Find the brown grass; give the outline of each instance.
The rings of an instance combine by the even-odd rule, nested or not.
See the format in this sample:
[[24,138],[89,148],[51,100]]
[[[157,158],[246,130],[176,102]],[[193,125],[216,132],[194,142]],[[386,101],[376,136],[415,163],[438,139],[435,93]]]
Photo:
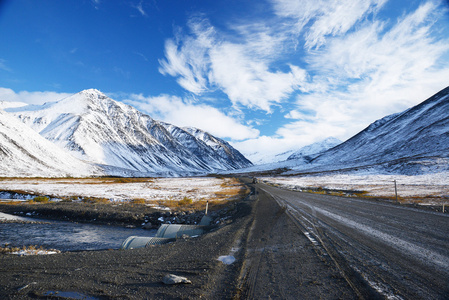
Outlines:
[[110,203],[109,199],[105,198],[89,197],[84,197],[82,200],[82,202],[87,203],[99,204],[103,204]]
[[[45,249],[41,246],[39,247],[34,245],[30,246],[16,247],[10,247],[7,245],[4,246],[6,247],[0,247],[0,254],[9,254],[15,252],[22,251],[20,250],[29,251],[45,251],[49,249]],[[52,251],[61,252],[58,250],[52,250],[54,249],[50,250]]]
[[178,201],[177,204],[179,206],[185,206],[189,205],[193,203],[193,200],[192,199],[188,197],[184,197],[183,199]]
[[33,200],[34,202],[43,203],[48,203],[50,200],[50,198],[45,196],[37,196],[36,197],[35,196]]
[[146,200],[142,198],[137,198],[135,199],[134,199],[130,202],[133,204],[146,204]]

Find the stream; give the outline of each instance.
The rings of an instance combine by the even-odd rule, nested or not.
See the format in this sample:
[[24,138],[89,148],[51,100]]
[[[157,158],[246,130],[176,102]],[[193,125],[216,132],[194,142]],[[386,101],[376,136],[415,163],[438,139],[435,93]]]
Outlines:
[[89,224],[29,218],[21,217],[0,213],[0,220],[16,220],[37,222],[37,221],[46,223],[0,223],[0,246],[7,244],[14,247],[31,246],[35,245],[47,249],[56,249],[62,251],[98,250],[111,249],[118,249],[124,240],[130,236],[140,236],[151,237],[155,236],[157,230],[146,230],[138,228],[127,228],[115,226]]

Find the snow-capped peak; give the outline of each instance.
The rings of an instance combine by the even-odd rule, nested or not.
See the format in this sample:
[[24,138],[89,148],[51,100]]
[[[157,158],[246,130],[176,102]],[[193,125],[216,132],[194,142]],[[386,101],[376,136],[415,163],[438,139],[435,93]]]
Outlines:
[[112,99],[95,89],[85,90],[56,102],[40,106],[17,108],[10,111],[44,137],[70,152],[75,157],[95,163],[129,170],[143,174],[181,174],[233,169],[245,166],[252,165],[239,152],[223,141],[197,129],[184,130],[173,125],[157,121],[130,106]]

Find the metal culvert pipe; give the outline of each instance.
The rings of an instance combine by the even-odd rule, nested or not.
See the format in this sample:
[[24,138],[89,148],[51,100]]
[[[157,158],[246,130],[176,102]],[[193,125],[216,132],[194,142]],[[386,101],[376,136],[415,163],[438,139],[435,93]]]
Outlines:
[[171,242],[176,240],[173,238],[168,238],[152,237],[148,237],[130,236],[123,242],[120,248],[121,249],[132,249],[148,247],[154,245],[159,245]]
[[211,218],[206,215],[202,219],[199,225],[191,225],[169,224],[162,224],[159,228],[155,236],[156,237],[147,237],[131,236],[126,239],[121,245],[120,249],[131,249],[147,247],[153,245],[159,245],[174,241],[178,238],[182,238],[184,236],[192,237],[201,235],[208,229],[210,229]]
[[156,237],[163,238],[180,238],[184,235],[191,237],[200,235],[204,234],[205,226],[195,225],[191,225],[169,224],[162,224],[158,230],[156,234]]

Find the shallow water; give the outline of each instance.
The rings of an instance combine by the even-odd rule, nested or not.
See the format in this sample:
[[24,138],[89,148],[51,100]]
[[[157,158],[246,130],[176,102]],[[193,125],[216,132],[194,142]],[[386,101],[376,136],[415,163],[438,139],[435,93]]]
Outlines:
[[[133,235],[150,237],[155,236],[157,230],[152,230],[136,229],[113,226],[75,223],[70,222],[39,220],[47,223],[41,224],[0,223],[0,246],[4,246],[7,242],[10,246],[18,247],[34,245],[41,246],[47,249],[55,249],[63,251],[92,250],[113,249],[118,249],[123,241],[128,237]],[[28,219],[30,220],[37,221],[36,219]]]

